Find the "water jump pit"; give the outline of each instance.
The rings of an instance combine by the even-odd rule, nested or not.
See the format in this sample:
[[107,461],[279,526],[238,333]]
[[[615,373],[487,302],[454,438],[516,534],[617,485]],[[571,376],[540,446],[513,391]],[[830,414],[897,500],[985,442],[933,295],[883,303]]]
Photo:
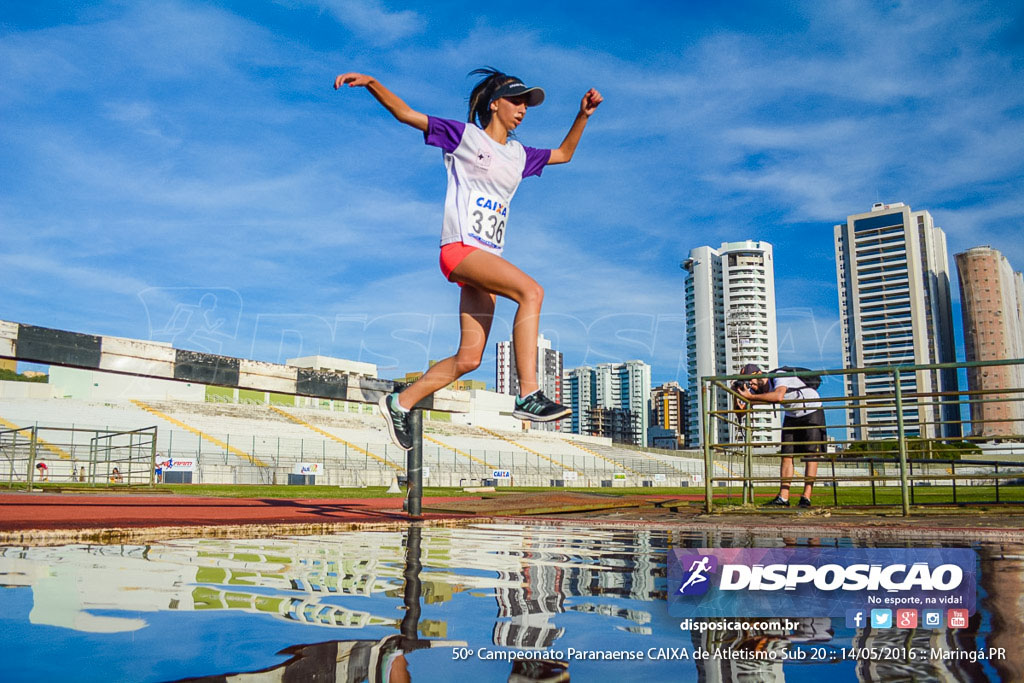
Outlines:
[[[546,495],[507,494],[474,501],[424,499],[428,521],[412,523],[400,517],[401,498],[363,510],[395,517],[349,521],[185,526],[160,539],[160,527],[136,526],[103,542],[50,539],[48,546],[7,540],[0,548],[0,618],[4,623],[4,681],[53,680],[70,676],[86,681],[261,680],[429,681],[468,677],[482,681],[614,681],[637,677],[653,680],[838,680],[1021,680],[1024,656],[1016,647],[1023,624],[1024,538],[1012,519],[1002,529],[988,521],[966,534],[971,520],[887,520],[786,515],[758,518],[673,512],[677,498],[663,496],[611,501],[609,496],[558,492]],[[978,555],[978,604],[976,613],[959,628],[876,629],[852,626],[843,618],[774,614],[771,618],[683,619],[667,610],[669,553],[685,548],[908,548],[972,547]],[[310,501],[290,501],[281,508],[311,515]],[[338,514],[340,508],[322,499],[320,513]],[[226,500],[225,510],[262,509]],[[497,518],[516,513],[537,512],[538,518]]]

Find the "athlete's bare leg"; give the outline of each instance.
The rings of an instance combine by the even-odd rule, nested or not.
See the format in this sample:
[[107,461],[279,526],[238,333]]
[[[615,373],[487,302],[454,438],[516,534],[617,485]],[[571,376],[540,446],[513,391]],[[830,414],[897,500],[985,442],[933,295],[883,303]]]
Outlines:
[[444,359],[430,367],[424,375],[399,394],[398,401],[403,408],[410,409],[423,399],[479,366],[486,344],[492,322],[495,305],[495,295],[467,283],[462,289],[460,301],[460,341],[458,350],[455,355]]
[[516,368],[520,385],[520,396],[525,396],[537,390],[537,342],[540,312],[545,291],[535,280],[505,259],[485,251],[476,250],[465,257],[453,271],[453,278],[486,291],[516,301],[518,306],[513,325],[513,343],[516,360]]

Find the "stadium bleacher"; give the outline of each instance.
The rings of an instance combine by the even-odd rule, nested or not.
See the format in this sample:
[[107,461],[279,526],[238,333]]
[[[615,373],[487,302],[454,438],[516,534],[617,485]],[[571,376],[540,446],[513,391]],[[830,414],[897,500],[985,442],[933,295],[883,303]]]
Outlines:
[[[374,413],[220,402],[158,401],[51,399],[0,399],[0,418],[18,426],[74,427],[78,429],[129,430],[157,426],[157,450],[163,457],[194,457],[198,463],[195,481],[210,483],[281,483],[301,463],[319,463],[317,483],[339,486],[387,485],[405,466],[405,453],[392,445],[381,421]],[[426,419],[424,425],[425,485],[451,486],[476,484],[495,479],[495,470],[510,472],[511,479],[494,482],[500,484],[547,486],[553,482],[581,486],[609,485],[615,473],[616,485],[678,486],[703,470],[703,462],[696,457],[678,457],[623,448],[602,440],[552,432],[495,430]],[[77,449],[68,453],[69,461],[86,459],[89,453]]]

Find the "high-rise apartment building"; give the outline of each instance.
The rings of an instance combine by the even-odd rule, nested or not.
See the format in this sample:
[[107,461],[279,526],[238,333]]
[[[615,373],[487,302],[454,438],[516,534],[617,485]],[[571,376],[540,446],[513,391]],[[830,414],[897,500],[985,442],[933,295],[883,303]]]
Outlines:
[[685,448],[690,445],[687,441],[685,428],[687,421],[687,415],[688,407],[686,390],[681,387],[678,382],[668,382],[653,389],[651,395],[651,413],[650,428],[657,427],[671,433],[675,438],[675,448]]
[[[694,447],[701,445],[701,392],[698,383],[700,377],[719,375],[738,374],[745,364],[754,363],[767,370],[778,367],[773,251],[772,245],[762,241],[747,240],[722,244],[720,249],[704,246],[693,249],[681,266],[686,272],[685,294],[687,366],[689,378],[687,390],[689,407],[685,428],[688,443]],[[770,440],[773,421],[770,411],[756,411],[753,421],[755,440]],[[717,421],[715,442],[721,443],[730,440],[728,423]],[[728,409],[727,398],[720,393],[718,409]]]
[[[540,389],[547,397],[558,403],[564,403],[562,392],[563,354],[552,348],[551,342],[542,335],[538,333],[537,346],[537,382]],[[496,363],[496,389],[498,393],[518,395],[520,387],[519,379],[515,367],[515,355],[512,341],[497,342]],[[562,431],[562,421],[547,423],[535,423],[532,428],[550,431]]]
[[649,398],[651,390],[651,367],[638,359],[619,364],[607,363],[592,367],[584,367],[567,370],[563,376],[563,388],[564,404],[572,408],[572,416],[566,419],[565,429],[574,433],[607,436],[616,441],[630,443],[641,446],[646,445],[646,437],[649,424]]
[[[913,211],[903,203],[888,204],[876,203],[870,211],[848,216],[846,223],[834,227],[836,263],[844,368],[862,368],[945,363],[955,362],[948,258],[945,235],[927,211]],[[950,437],[959,435],[957,403],[937,397],[936,393],[957,391],[957,378],[955,370],[924,370],[900,376],[905,432],[911,436]],[[858,403],[847,411],[848,439],[857,440],[895,437],[897,416],[893,400],[894,384],[892,375],[884,373],[876,375],[852,374],[845,377],[846,400]]]
[[566,418],[563,430],[576,434],[590,434],[589,415],[590,407],[595,405],[596,387],[596,376],[592,368],[586,367],[568,369],[563,372],[563,404],[572,409],[571,417]]
[[[967,362],[1024,358],[1024,277],[1021,272],[1014,272],[1006,258],[998,251],[987,246],[980,246],[955,255],[960,289],[966,357]],[[1024,394],[985,393],[985,403],[971,403],[972,435],[980,437],[1024,435]],[[968,390],[992,392],[1009,389],[1024,390],[1024,365],[967,368]]]

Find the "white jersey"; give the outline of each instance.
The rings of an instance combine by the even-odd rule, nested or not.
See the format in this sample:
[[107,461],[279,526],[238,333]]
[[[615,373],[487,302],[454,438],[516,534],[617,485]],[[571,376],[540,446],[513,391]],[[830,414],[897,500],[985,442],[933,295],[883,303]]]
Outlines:
[[550,151],[525,147],[513,138],[503,145],[494,140],[476,125],[428,116],[428,128],[424,135],[426,144],[443,149],[448,181],[440,245],[459,242],[500,255],[504,247],[509,216],[509,205],[522,179],[530,175],[540,175],[550,156]]
[[816,390],[805,385],[799,377],[778,377],[772,379],[774,387],[785,386],[787,390],[783,398],[787,401],[793,401],[800,400],[800,403],[786,404],[785,409],[785,415],[793,417],[804,417],[821,408],[820,396]]

